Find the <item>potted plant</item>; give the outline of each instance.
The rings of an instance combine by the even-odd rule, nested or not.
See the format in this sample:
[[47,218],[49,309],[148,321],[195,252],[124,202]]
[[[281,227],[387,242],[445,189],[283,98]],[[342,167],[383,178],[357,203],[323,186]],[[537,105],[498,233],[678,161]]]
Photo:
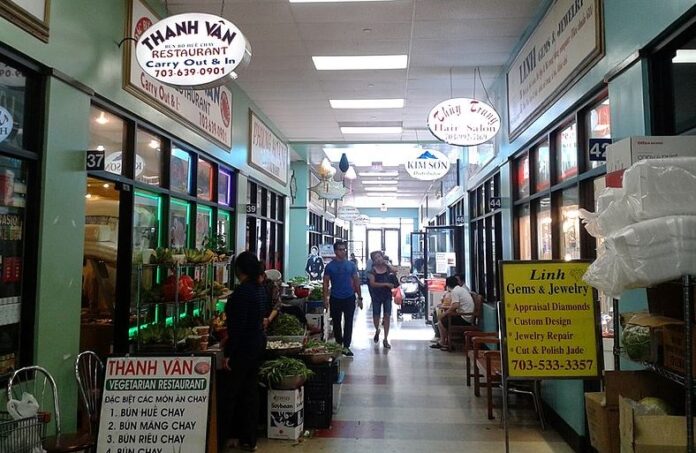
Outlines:
[[313,372],[307,368],[304,362],[296,359],[285,357],[280,358],[264,362],[259,371],[259,377],[263,383],[274,389],[285,390],[297,389],[303,385],[306,379],[312,376]]

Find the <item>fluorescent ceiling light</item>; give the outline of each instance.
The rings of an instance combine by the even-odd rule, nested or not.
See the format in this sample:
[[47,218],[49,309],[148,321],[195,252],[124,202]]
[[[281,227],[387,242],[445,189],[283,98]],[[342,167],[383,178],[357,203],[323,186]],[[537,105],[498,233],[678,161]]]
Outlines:
[[391,186],[368,186],[363,189],[367,192],[394,192],[398,190],[397,187]]
[[375,55],[371,56],[312,56],[316,70],[367,70],[390,69],[406,69],[408,59],[407,55]]
[[399,181],[389,180],[385,181],[375,180],[364,180],[366,181],[361,181],[361,184],[368,185],[397,185]]
[[398,171],[376,172],[371,172],[367,171],[369,172],[359,172],[358,175],[362,177],[394,177],[398,176],[399,172]]
[[389,193],[387,194],[383,193],[373,192],[371,193],[366,193],[365,195],[369,197],[391,198],[395,198],[399,194],[395,193]]
[[676,51],[676,55],[672,60],[673,63],[696,63],[696,49],[679,49]]
[[351,99],[349,100],[329,100],[330,104],[333,109],[389,109],[404,108],[404,99]]
[[423,152],[416,144],[401,143],[377,144],[363,144],[352,144],[348,146],[338,146],[332,145],[323,147],[323,151],[332,163],[340,162],[342,154],[346,153],[350,164],[359,167],[372,167],[373,170],[379,170],[372,165],[376,161],[380,161],[383,168],[391,170],[385,167],[398,167],[404,164],[407,160],[414,159]]
[[392,0],[289,0],[290,3],[321,3],[342,2],[364,2],[373,1],[371,2],[378,1],[394,1]]
[[398,126],[378,127],[347,127],[345,126],[340,128],[341,132],[344,134],[402,134],[402,127]]

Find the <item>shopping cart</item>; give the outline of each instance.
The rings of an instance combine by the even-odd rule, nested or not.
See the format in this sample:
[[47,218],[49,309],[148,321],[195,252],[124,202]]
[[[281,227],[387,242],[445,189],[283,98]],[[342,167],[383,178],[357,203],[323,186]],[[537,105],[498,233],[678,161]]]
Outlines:
[[[47,419],[41,415],[15,420],[6,412],[0,412],[0,453],[33,453],[36,451],[40,451],[42,439],[44,438]],[[39,449],[34,448],[39,447]]]

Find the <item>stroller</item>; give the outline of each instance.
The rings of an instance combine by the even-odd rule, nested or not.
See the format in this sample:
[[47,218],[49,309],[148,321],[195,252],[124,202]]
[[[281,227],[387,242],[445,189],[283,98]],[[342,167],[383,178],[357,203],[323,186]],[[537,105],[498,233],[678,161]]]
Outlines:
[[425,318],[426,303],[425,294],[425,286],[416,275],[405,275],[400,278],[401,287],[404,295],[402,304],[397,311],[397,320],[403,320],[403,314],[410,314],[413,319]]

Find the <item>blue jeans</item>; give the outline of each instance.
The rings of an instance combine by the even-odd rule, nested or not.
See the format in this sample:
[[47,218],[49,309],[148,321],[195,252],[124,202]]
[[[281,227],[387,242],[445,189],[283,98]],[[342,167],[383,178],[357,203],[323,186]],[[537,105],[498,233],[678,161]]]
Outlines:
[[[346,348],[350,347],[352,339],[353,321],[356,305],[355,295],[349,298],[342,299],[331,296],[330,299],[330,313],[332,320],[333,331],[335,339],[338,344],[343,344]],[[345,323],[343,329],[341,323],[343,315],[345,318]]]

